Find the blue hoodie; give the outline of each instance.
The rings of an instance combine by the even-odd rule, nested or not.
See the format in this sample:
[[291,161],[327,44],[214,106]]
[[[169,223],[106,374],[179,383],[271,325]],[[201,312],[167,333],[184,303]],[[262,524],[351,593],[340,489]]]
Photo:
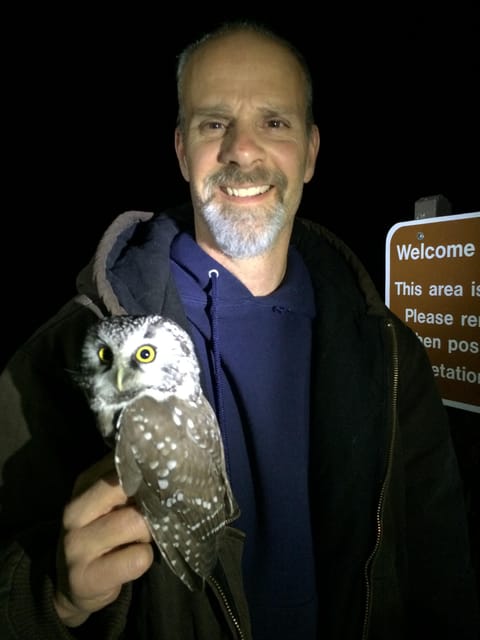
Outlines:
[[[311,326],[315,311],[314,299],[309,274],[298,252],[290,247],[286,277],[278,289],[267,296],[253,296],[239,280],[204,252],[188,233],[180,233],[171,246],[171,267],[184,305],[203,373],[202,383],[207,396],[216,410],[223,436],[228,473],[242,514],[235,524],[246,533],[244,560],[245,586],[251,609],[254,638],[260,638],[279,628],[284,634],[290,623],[290,613],[295,611],[292,637],[315,638],[316,596],[308,489],[309,413]],[[298,607],[303,608],[304,630],[298,627]]]

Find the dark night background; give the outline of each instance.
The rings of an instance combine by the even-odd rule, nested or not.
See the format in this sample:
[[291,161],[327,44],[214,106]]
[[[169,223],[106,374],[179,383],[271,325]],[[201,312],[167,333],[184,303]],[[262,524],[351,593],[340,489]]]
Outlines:
[[[3,205],[1,269],[4,327],[10,333],[0,352],[0,365],[21,341],[74,292],[74,276],[91,255],[104,228],[119,213],[128,209],[159,210],[189,197],[177,166],[172,139],[176,113],[175,56],[189,41],[225,18],[253,17],[266,22],[292,40],[309,59],[314,79],[315,111],[321,134],[321,146],[315,178],[306,188],[301,214],[323,223],[349,243],[370,270],[382,294],[384,289],[384,255],[386,234],[394,223],[413,219],[416,199],[443,193],[456,213],[480,211],[480,24],[477,3],[451,3],[430,9],[418,1],[415,6],[389,5],[388,12],[364,6],[355,9],[337,2],[337,9],[290,4],[240,13],[205,5],[193,12],[183,4],[162,14],[162,7],[106,10],[29,8],[19,15],[4,13],[3,136]],[[480,427],[478,415],[460,410],[448,410],[465,482],[474,538],[480,539],[478,496],[480,453]]]

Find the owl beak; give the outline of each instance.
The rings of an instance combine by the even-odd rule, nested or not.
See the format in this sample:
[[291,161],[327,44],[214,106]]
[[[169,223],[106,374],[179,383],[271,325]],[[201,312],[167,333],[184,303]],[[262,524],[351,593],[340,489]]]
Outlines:
[[120,392],[123,391],[123,381],[124,371],[122,367],[119,367],[117,371],[116,380],[116,384],[117,388]]

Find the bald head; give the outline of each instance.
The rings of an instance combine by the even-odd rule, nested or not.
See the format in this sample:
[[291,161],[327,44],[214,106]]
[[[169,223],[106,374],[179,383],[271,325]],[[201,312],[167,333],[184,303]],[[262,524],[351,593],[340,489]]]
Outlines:
[[251,69],[258,69],[262,61],[274,66],[278,72],[294,69],[300,81],[299,91],[304,104],[305,116],[305,124],[308,130],[314,122],[313,111],[313,96],[312,81],[309,68],[302,54],[290,42],[264,26],[249,22],[233,22],[224,24],[216,30],[208,33],[185,48],[178,57],[177,71],[178,117],[178,125],[183,129],[185,122],[185,111],[188,88],[198,75],[198,70],[221,59],[228,60],[229,64],[247,73]]

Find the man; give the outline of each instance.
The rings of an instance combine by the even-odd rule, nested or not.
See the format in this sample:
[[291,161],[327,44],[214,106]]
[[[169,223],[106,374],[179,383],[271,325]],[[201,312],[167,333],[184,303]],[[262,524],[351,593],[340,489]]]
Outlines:
[[[191,204],[157,215],[130,211],[116,219],[101,240],[94,258],[78,279],[79,293],[14,356],[2,376],[3,531],[1,637],[42,638],[194,638],[315,639],[477,638],[478,617],[461,484],[446,417],[425,351],[413,333],[389,313],[359,261],[340,240],[318,225],[296,218],[304,184],[313,178],[320,137],[313,119],[310,75],[302,57],[286,42],[256,25],[232,24],[190,46],[178,59],[179,118],[174,142],[181,171],[190,186]],[[202,366],[202,384],[217,413],[223,435],[228,473],[242,514],[227,531],[216,568],[203,591],[190,593],[154,553],[147,525],[121,489],[112,470],[112,460],[72,379],[86,329],[99,315],[161,313],[181,323],[192,335]]]

